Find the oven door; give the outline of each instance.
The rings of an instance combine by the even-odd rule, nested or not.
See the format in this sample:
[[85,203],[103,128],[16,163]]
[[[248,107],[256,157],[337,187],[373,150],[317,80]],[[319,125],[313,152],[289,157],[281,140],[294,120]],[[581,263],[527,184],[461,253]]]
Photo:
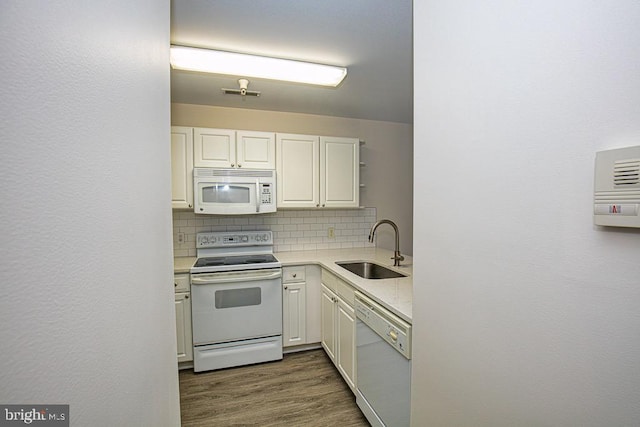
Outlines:
[[192,314],[192,327],[194,346],[243,340],[261,337],[282,335],[282,273],[280,268],[270,269],[192,274],[191,278]]

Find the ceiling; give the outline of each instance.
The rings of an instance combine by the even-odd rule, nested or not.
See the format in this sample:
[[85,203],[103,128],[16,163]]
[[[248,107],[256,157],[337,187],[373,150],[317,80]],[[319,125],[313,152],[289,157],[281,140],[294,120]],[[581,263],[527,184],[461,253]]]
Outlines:
[[348,68],[347,78],[336,89],[251,78],[248,89],[262,92],[259,97],[224,95],[221,88],[237,89],[239,76],[215,75],[175,70],[171,71],[171,102],[303,113],[352,118],[409,123],[413,121],[412,26],[412,0],[171,0],[171,44],[208,48],[344,66]]

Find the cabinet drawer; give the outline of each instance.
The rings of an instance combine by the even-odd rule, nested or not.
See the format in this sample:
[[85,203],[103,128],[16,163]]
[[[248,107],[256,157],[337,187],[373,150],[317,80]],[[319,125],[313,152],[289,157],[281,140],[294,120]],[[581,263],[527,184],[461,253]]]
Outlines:
[[356,306],[355,305],[355,293],[354,289],[349,285],[343,281],[339,281],[337,284],[337,292],[340,297],[352,307]]
[[301,282],[305,282],[305,266],[297,266],[295,267],[287,267],[283,268],[283,283]]
[[336,292],[337,287],[337,283],[339,280],[337,277],[328,271],[324,269],[322,269],[321,278],[322,283],[328,288],[333,291]]
[[354,288],[343,280],[328,271],[323,269],[322,272],[322,282],[326,287],[330,289],[336,293],[346,302],[352,306],[356,305],[355,304],[355,299]]
[[178,275],[174,275],[174,284],[175,292],[190,292],[190,275],[188,274],[176,274]]

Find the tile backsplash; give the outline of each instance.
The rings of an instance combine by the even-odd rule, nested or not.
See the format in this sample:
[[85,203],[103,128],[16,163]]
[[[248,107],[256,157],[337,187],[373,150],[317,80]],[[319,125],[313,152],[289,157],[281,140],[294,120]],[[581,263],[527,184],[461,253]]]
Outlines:
[[[223,216],[215,215],[197,215],[193,212],[181,211],[173,211],[173,228],[174,256],[196,256],[195,242],[197,232],[216,231],[235,231],[272,230],[274,238],[274,252],[302,250],[356,248],[375,246],[367,241],[369,230],[376,220],[376,208],[364,208],[362,209],[338,209],[282,210],[272,214]],[[178,233],[184,233],[184,243],[178,243]],[[329,237],[329,228],[334,229],[334,237]]]

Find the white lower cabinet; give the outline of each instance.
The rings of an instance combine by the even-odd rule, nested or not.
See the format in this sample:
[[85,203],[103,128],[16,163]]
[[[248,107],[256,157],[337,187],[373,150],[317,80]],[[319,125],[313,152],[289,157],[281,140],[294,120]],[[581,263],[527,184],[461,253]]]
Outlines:
[[321,334],[322,338],[321,342],[322,346],[329,357],[335,363],[337,342],[336,337],[337,302],[337,296],[323,284],[322,286],[321,305]]
[[353,391],[356,385],[356,341],[355,337],[356,325],[356,321],[354,308],[350,306],[338,296],[337,315],[337,322],[336,326],[338,343],[337,348],[336,365],[344,378]]
[[293,283],[283,283],[283,347],[306,344],[306,284],[303,282],[297,282]]
[[193,360],[193,347],[191,321],[190,283],[189,274],[174,274],[175,300],[176,329],[177,343],[177,358],[178,362],[189,362]]
[[318,344],[321,340],[321,269],[319,265],[307,265],[305,269],[306,273],[306,338],[308,344]]
[[356,342],[355,337],[356,323],[355,312],[353,306],[353,288],[334,275],[323,270],[322,277],[321,312],[322,336],[322,346],[352,390],[356,389]]
[[[283,347],[290,347],[289,351],[295,351],[307,348],[320,342],[321,329],[320,320],[320,284],[321,278],[320,267],[316,265],[308,265],[306,266],[292,266],[283,268]],[[295,349],[294,346],[307,346]]]

